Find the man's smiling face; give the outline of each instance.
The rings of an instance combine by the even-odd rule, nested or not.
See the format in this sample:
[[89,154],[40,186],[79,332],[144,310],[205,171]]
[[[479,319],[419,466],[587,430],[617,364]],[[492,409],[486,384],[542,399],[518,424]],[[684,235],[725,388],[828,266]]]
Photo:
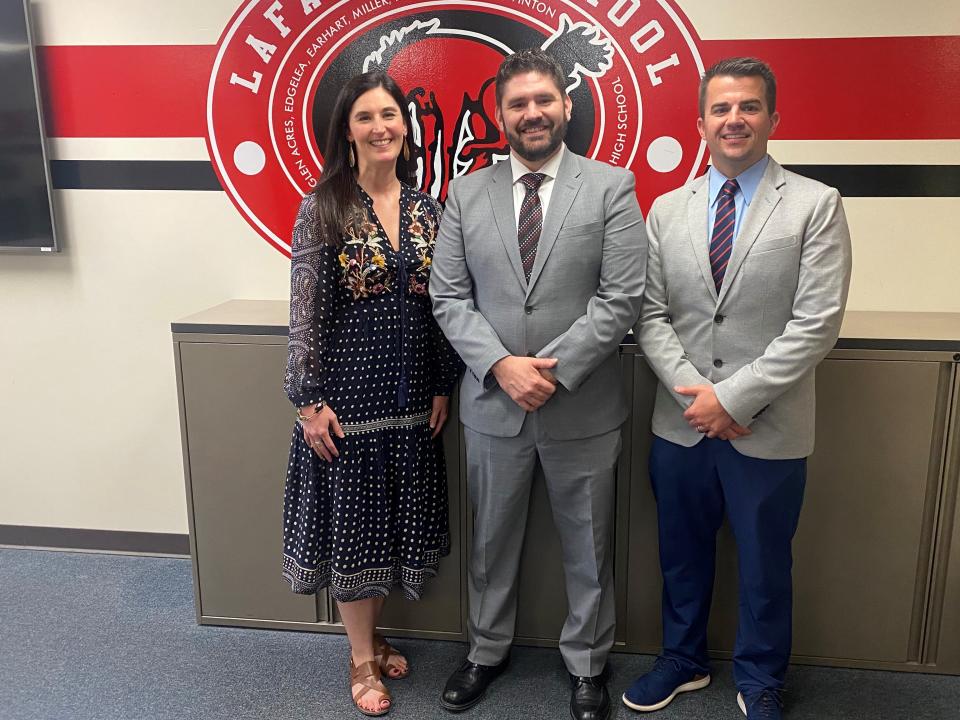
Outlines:
[[731,76],[718,76],[711,79],[707,85],[703,116],[697,120],[698,131],[710,150],[712,163],[716,169],[728,177],[735,177],[765,156],[769,137],[773,134],[779,122],[779,112],[770,113],[766,101],[764,80],[758,76],[735,77]]
[[496,111],[496,118],[511,147],[530,169],[536,170],[557,150],[565,138],[572,107],[571,99],[560,91],[550,76],[532,71],[514,76],[507,81],[503,89],[501,102]]

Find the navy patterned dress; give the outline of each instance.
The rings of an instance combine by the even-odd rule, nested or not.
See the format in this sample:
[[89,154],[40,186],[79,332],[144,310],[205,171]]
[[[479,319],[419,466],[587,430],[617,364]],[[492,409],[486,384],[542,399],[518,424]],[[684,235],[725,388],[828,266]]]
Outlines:
[[284,498],[283,573],[295,593],[312,594],[327,586],[337,601],[350,601],[385,595],[398,585],[407,598],[419,599],[426,578],[435,574],[440,557],[449,553],[448,510],[444,457],[439,437],[432,440],[429,424],[433,395],[450,395],[460,372],[461,363],[433,320],[427,286],[441,209],[434,198],[402,185],[400,200],[400,250],[395,252],[373,210],[372,198],[358,188],[368,219],[344,234],[340,247],[326,243],[316,232],[316,203],[312,193],[303,200],[293,229],[290,326],[285,389],[295,408],[325,400],[335,412],[346,437],[334,439],[340,455],[329,464],[305,443],[299,421],[293,429]]

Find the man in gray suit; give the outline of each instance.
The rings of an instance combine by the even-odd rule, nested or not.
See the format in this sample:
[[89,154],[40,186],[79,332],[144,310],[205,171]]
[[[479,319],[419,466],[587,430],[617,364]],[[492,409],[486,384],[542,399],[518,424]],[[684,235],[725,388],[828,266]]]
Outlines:
[[560,65],[541,50],[525,50],[507,57],[496,74],[496,119],[512,147],[509,160],[451,182],[433,260],[430,290],[438,323],[468,367],[460,388],[460,413],[465,435],[469,492],[474,512],[474,532],[469,570],[469,655],[448,681],[440,701],[447,710],[461,711],[477,703],[506,664],[515,629],[517,576],[532,481],[538,467],[542,470],[559,535],[569,609],[559,646],[572,681],[571,711],[575,720],[596,720],[608,717],[611,708],[602,673],[614,636],[611,547],[615,465],[621,444],[620,427],[628,413],[620,378],[618,346],[639,313],[645,272],[645,233],[631,172],[572,154],[563,144],[572,106]]
[[750,57],[717,62],[701,79],[698,128],[709,149],[712,165],[707,174],[656,200],[649,214],[649,264],[643,310],[636,332],[644,354],[660,381],[654,409],[650,475],[657,503],[663,591],[663,651],[652,671],[639,678],[622,697],[628,707],[641,711],[659,710],[680,693],[705,687],[710,680],[705,634],[713,586],[716,534],[726,513],[736,539],[740,577],[739,624],[733,656],[739,707],[750,720],[781,718],[781,691],[790,652],[792,603],[791,546],[803,498],[806,462],[814,443],[814,370],[837,340],[847,295],[851,265],[850,238],[840,196],[835,189],[787,171],[767,155],[767,141],[778,125],[775,78],[768,65]]

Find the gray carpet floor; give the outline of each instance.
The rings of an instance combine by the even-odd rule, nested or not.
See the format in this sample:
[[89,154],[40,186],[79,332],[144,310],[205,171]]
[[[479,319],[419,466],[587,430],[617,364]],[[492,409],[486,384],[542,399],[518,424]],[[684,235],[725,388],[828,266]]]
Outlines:
[[[0,548],[0,720],[293,720],[362,718],[351,706],[346,685],[346,639],[340,635],[201,627],[195,621],[189,560]],[[568,718],[568,680],[556,650],[516,647],[509,671],[492,686],[484,703],[456,717],[440,709],[436,700],[447,675],[465,654],[465,644],[407,639],[399,643],[414,667],[410,678],[390,683],[395,702],[388,718],[487,720],[512,718],[561,719]],[[793,666],[789,671],[786,717],[795,720],[960,720],[960,677]],[[743,720],[736,706],[731,663],[717,662],[710,687],[681,697],[650,720]],[[610,688],[615,700],[634,677],[650,668],[653,657],[613,654]],[[616,702],[615,718],[640,718]]]

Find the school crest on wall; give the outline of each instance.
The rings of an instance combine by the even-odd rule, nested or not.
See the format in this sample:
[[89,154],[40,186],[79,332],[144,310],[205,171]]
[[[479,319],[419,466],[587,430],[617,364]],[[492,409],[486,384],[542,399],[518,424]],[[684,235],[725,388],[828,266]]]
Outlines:
[[667,0],[585,0],[549,2],[519,0],[415,2],[411,0],[256,0],[242,4],[223,32],[211,74],[207,98],[207,142],[210,156],[224,189],[249,223],[271,244],[288,255],[292,222],[301,196],[315,186],[324,168],[319,139],[325,136],[336,94],[348,77],[374,69],[389,72],[406,93],[419,186],[442,200],[451,179],[506,159],[510,148],[494,121],[496,69],[505,55],[523,48],[540,47],[554,56],[565,70],[574,107],[566,144],[577,153],[635,171],[640,202],[645,212],[655,197],[691,179],[702,167],[705,150],[695,129],[697,87],[703,68],[696,35],[677,5]]

